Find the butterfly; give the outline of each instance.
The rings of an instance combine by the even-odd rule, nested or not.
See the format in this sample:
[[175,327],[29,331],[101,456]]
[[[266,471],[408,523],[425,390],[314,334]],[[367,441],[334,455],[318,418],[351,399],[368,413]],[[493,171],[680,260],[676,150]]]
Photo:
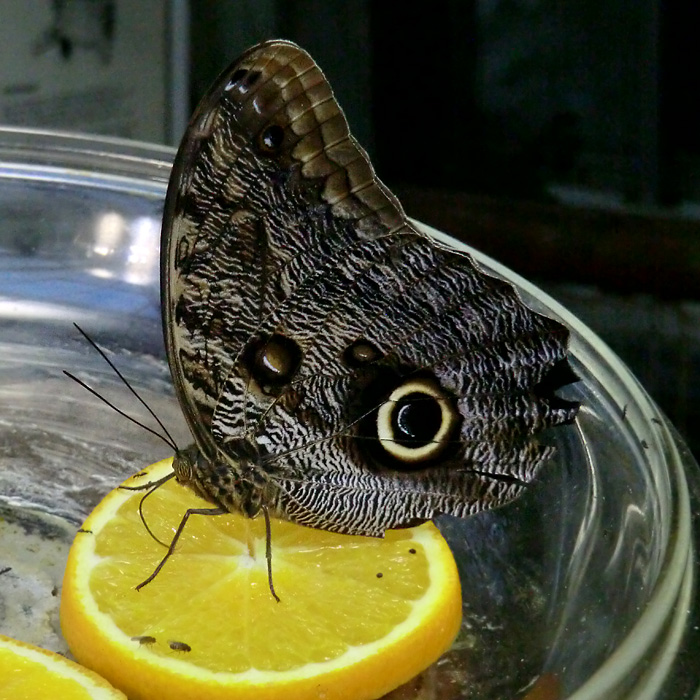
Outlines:
[[[435,243],[408,220],[398,200],[376,176],[365,151],[357,143],[323,73],[308,54],[290,41],[274,40],[252,47],[222,74],[195,111],[175,160],[165,205],[161,245],[162,314],[167,355],[177,395],[194,440],[174,457],[173,476],[213,506],[190,513],[240,512],[253,518],[262,513],[268,525],[268,567],[271,591],[270,515],[308,526],[357,535],[382,536],[386,529],[411,526],[445,513],[463,517],[507,503],[523,492],[553,451],[535,438],[542,429],[572,422],[579,406],[556,396],[555,390],[576,379],[567,362],[568,331],[564,326],[527,308],[510,284],[483,273],[468,255]],[[178,528],[170,553],[190,512]]]

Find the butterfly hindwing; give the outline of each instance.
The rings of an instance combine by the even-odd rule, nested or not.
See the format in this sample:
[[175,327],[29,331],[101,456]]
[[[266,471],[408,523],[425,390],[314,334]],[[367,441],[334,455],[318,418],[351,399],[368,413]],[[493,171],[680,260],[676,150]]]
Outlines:
[[[386,528],[411,524],[443,512],[465,515],[512,500],[532,480],[550,451],[532,438],[541,429],[573,420],[577,407],[553,397],[556,382],[541,392],[547,377],[567,360],[567,329],[527,309],[510,285],[482,273],[467,255],[436,245],[409,223],[398,201],[376,177],[365,152],[357,144],[323,74],[306,52],[289,42],[277,41],[255,46],[222,75],[197,110],[176,159],[164,215],[162,275],[164,325],[168,355],[179,398],[205,465],[228,469],[278,515],[310,525],[346,532],[380,535]],[[211,500],[228,503],[222,494]]]

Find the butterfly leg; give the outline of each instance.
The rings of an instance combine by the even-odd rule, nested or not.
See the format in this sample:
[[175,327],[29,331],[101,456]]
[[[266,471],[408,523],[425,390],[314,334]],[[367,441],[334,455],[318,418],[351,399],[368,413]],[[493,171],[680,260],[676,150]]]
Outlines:
[[149,481],[149,482],[143,485],[134,487],[120,486],[118,488],[125,490],[137,491],[142,490],[149,489],[140,500],[139,505],[139,516],[146,530],[153,539],[164,547],[168,547],[168,545],[158,538],[152,531],[147,522],[143,513],[143,505],[146,498],[154,492],[161,486],[175,476],[175,472],[173,472],[154,482]]
[[274,589],[272,574],[272,556],[271,533],[271,524],[268,507],[266,505],[262,505],[262,509],[265,521],[266,531],[266,556],[269,588],[272,595],[278,603],[281,602]]
[[191,508],[186,511],[172,539],[167,552],[156,568],[148,578],[136,586],[137,591],[152,581],[158,574],[168,559],[174,552],[178,541],[190,516],[193,515],[221,515],[227,513],[226,509],[218,508],[207,509],[203,508]]
[[[171,473],[155,481],[149,481],[144,484],[136,486],[131,486],[119,485],[117,489],[123,490],[134,491],[138,491],[145,490],[153,488],[153,490],[158,487],[165,483],[176,476],[175,472],[171,472]],[[134,476],[140,476],[138,474]]]

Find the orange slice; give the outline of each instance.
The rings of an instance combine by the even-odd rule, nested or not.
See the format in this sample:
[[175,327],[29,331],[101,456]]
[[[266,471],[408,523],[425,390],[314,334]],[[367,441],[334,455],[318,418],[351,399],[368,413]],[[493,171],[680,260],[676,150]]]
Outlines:
[[52,700],[126,700],[125,696],[96,674],[56,653],[0,635],[0,700],[34,700],[38,698],[52,698]]
[[[108,495],[88,517],[72,546],[63,583],[61,614],[62,630],[75,657],[122,689],[133,700],[195,698],[257,700],[320,698],[377,698],[415,676],[439,658],[455,638],[461,622],[461,592],[455,562],[445,541],[431,522],[415,528],[387,532],[384,539],[338,535],[272,519],[273,577],[279,603],[271,596],[267,580],[264,520],[235,515],[191,516],[172,557],[153,581],[137,592],[134,587],[148,577],[167,551],[146,532],[137,512],[142,493],[117,489]],[[208,505],[171,479],[144,502],[145,517],[154,535],[169,543],[186,509]],[[171,471],[171,460],[164,460],[124,483],[133,486],[157,480]]]

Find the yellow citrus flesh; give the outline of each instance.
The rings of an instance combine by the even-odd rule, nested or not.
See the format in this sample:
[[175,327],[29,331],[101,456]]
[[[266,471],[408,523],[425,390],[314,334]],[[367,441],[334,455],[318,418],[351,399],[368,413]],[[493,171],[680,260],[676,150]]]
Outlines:
[[[86,520],[72,547],[64,579],[61,606],[61,627],[75,657],[122,689],[132,700],[193,698],[258,700],[318,698],[376,698],[405,682],[434,662],[451,645],[461,623],[461,591],[454,558],[438,530],[430,523],[414,528],[387,532],[384,539],[340,535],[272,520],[272,558],[274,585],[281,602],[274,601],[268,586],[265,553],[265,524],[262,518],[252,520],[238,515],[191,516],[174,553],[154,580],[139,591],[134,590],[164,557],[166,549],[147,534],[137,511],[143,493],[118,489],[109,494]],[[145,518],[154,535],[168,544],[187,509],[211,507],[171,479],[144,502]],[[130,487],[153,481],[171,472],[171,460],[164,460],[124,483]],[[190,649],[171,648],[170,642],[182,642]]]
[[52,698],[52,700],[126,700],[125,696],[96,674],[58,654],[0,635],[0,700],[35,700],[39,698]]

